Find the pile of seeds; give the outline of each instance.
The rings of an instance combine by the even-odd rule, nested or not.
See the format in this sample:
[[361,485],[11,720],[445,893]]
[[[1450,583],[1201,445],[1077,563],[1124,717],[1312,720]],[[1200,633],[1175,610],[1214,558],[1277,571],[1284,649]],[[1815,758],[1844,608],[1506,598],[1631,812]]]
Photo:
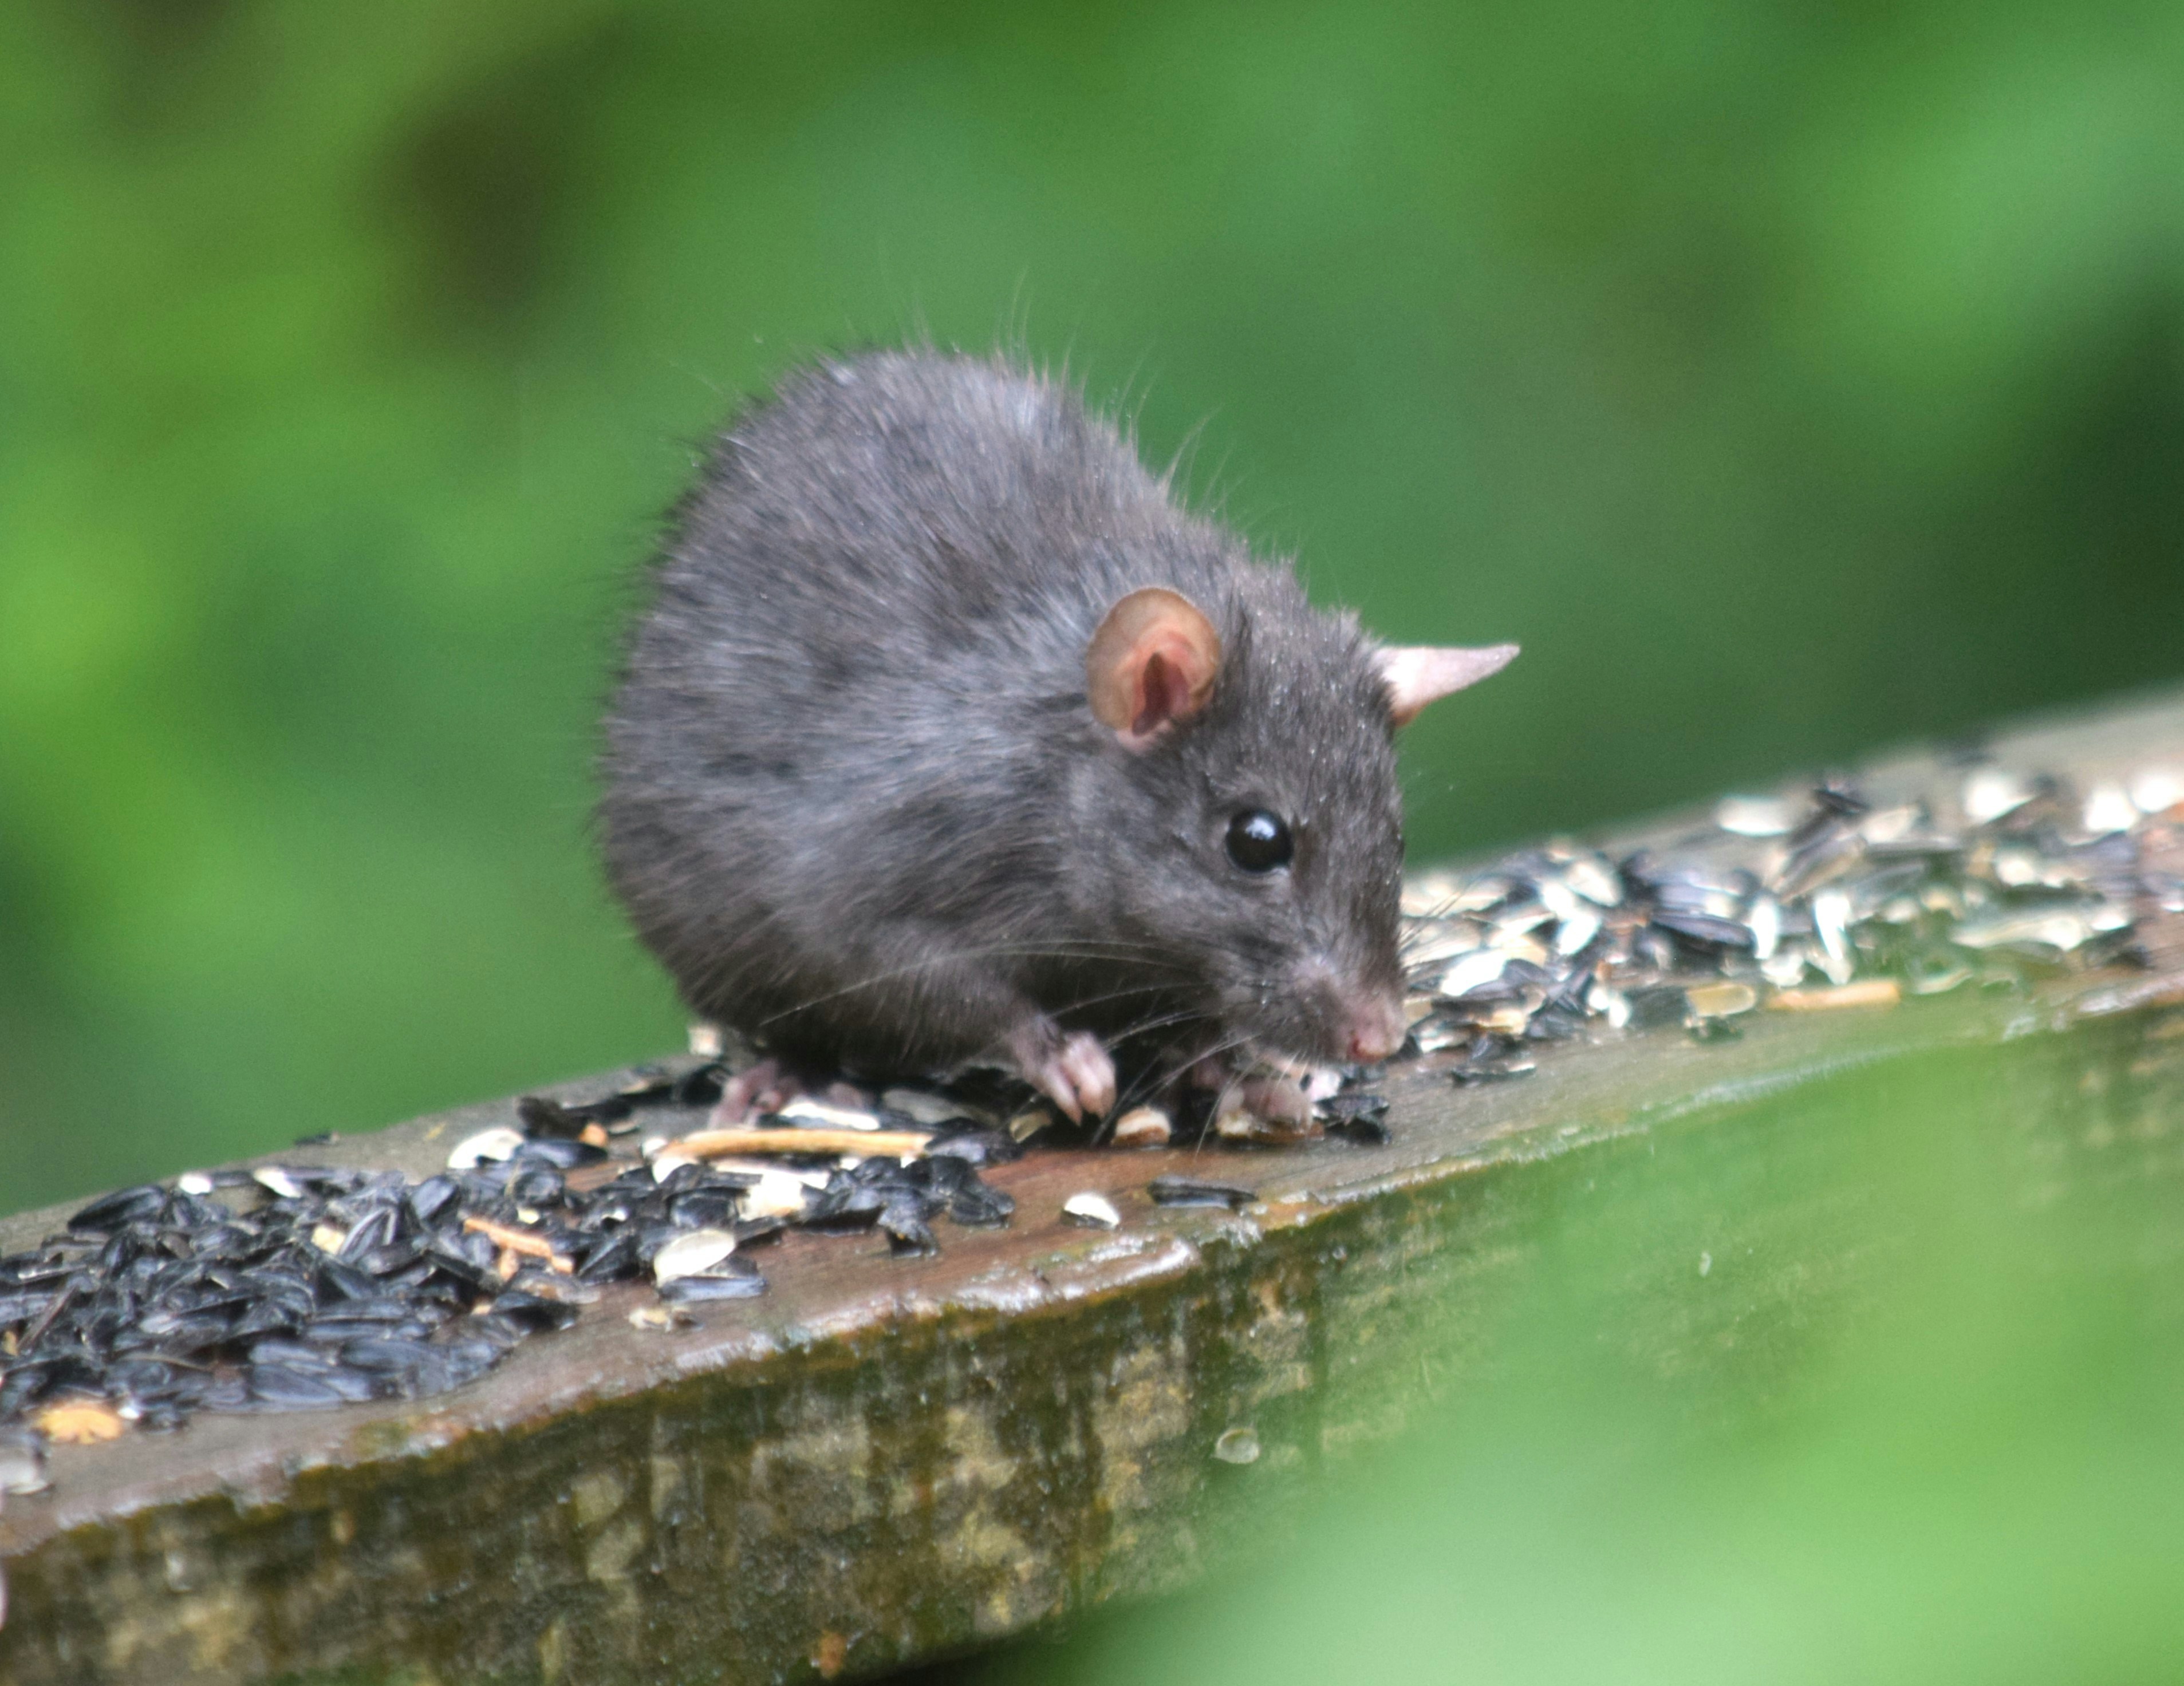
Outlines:
[[983,1227],[1007,1223],[1014,1202],[981,1180],[978,1168],[1020,1151],[1006,1134],[964,1118],[930,1127],[875,1115],[869,1127],[895,1121],[916,1130],[914,1155],[793,1153],[761,1162],[707,1162],[665,1150],[616,1160],[608,1143],[650,1107],[703,1105],[720,1094],[722,1068],[713,1064],[678,1077],[655,1077],[584,1106],[530,1097],[520,1107],[525,1128],[485,1131],[455,1145],[447,1171],[412,1183],[399,1171],[287,1166],[191,1176],[108,1194],[73,1213],[63,1233],[0,1261],[0,1424],[29,1418],[58,1438],[109,1438],[128,1421],[142,1428],[176,1427],[196,1411],[305,1411],[371,1399],[427,1397],[482,1376],[530,1333],[566,1327],[610,1283],[649,1278],[664,1305],[649,1321],[664,1325],[680,1305],[758,1294],[766,1283],[747,1253],[789,1228],[883,1234],[895,1255],[936,1251],[935,1220]]
[[1614,1029],[1681,1026],[1703,1040],[1736,1035],[1737,1016],[1764,1005],[1791,1010],[1880,1005],[1969,986],[2017,990],[2043,974],[2142,960],[2133,933],[2156,910],[2184,911],[2184,882],[2173,869],[2184,834],[2184,782],[2159,771],[2078,795],[2059,780],[2031,780],[1975,765],[1953,787],[1915,800],[1877,804],[1847,782],[1830,782],[1797,798],[1732,798],[1719,805],[1712,824],[1616,861],[1573,844],[1522,853],[1476,874],[1427,874],[1405,894],[1412,1050],[1456,1054],[1451,1074],[1460,1083],[1502,1080],[1532,1071],[1540,1044]]

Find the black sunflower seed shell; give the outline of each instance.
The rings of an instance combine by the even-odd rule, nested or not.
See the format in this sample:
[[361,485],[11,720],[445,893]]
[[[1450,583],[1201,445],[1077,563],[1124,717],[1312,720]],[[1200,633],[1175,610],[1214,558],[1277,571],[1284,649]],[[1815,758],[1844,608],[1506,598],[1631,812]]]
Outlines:
[[722,1276],[708,1272],[679,1277],[659,1287],[659,1298],[671,1304],[697,1304],[755,1297],[766,1292],[766,1278],[757,1274]]
[[1164,1175],[1154,1178],[1147,1186],[1147,1194],[1156,1205],[1181,1207],[1220,1207],[1239,1211],[1258,1199],[1252,1191],[1240,1187],[1176,1175]]
[[168,1200],[168,1190],[158,1185],[143,1185],[109,1194],[79,1209],[67,1219],[67,1227],[75,1232],[106,1232],[154,1216],[163,1210]]
[[933,1256],[939,1251],[937,1240],[917,1205],[905,1202],[889,1205],[878,1214],[878,1226],[888,1236],[890,1253],[896,1256]]
[[564,1171],[604,1161],[609,1157],[606,1149],[574,1139],[557,1138],[528,1139],[510,1155],[509,1165],[521,1167],[541,1166]]
[[508,1319],[520,1327],[567,1327],[578,1318],[581,1306],[566,1306],[557,1299],[549,1299],[515,1288],[493,1299],[493,1316]]
[[251,1366],[247,1383],[248,1404],[282,1411],[330,1410],[351,1401],[347,1391],[337,1386],[328,1372],[315,1369],[308,1370],[282,1364],[255,1364]]

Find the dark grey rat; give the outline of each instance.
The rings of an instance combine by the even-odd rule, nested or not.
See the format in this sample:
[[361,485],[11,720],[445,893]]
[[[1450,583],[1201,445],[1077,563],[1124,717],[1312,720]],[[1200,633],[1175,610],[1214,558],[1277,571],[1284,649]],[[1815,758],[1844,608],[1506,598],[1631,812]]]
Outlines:
[[791,1072],[922,1073],[976,1060],[1010,1064],[1074,1117],[1113,1106],[1118,1041],[1156,1066],[1240,1069],[1268,1056],[1324,1064],[1384,1058],[1404,1037],[1397,925],[1402,843],[1392,733],[1428,703],[1500,669],[1517,650],[1390,648],[1309,603],[1288,567],[1255,561],[1236,536],[1181,509],[1117,431],[1062,385],[999,361],[915,351],[869,353],[797,371],[718,438],[699,483],[678,507],[606,721],[601,820],[608,872],[638,926],[698,1014],[755,1036]]

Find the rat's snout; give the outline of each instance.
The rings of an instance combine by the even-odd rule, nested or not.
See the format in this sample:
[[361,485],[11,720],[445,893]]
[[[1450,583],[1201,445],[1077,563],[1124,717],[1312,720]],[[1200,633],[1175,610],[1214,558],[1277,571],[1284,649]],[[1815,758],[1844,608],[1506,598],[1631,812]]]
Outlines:
[[1369,1062],[1381,1060],[1394,1054],[1403,1043],[1407,1030],[1399,999],[1375,995],[1360,999],[1351,1009],[1346,1054],[1352,1061]]
[[1372,1063],[1388,1058],[1401,1047],[1408,1032],[1400,992],[1359,977],[1357,971],[1332,957],[1315,955],[1305,960],[1295,974],[1290,998],[1294,1015],[1286,1032],[1268,1025],[1262,1041],[1294,1055],[1328,1063]]

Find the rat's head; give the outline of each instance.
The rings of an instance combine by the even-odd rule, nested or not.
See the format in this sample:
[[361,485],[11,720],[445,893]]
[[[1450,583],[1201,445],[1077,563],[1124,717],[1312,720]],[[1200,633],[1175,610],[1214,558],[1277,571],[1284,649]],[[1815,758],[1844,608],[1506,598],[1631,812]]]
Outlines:
[[1404,1035],[1398,920],[1403,843],[1393,735],[1428,704],[1496,671],[1517,654],[1514,645],[1479,649],[1395,648],[1374,644],[1350,620],[1314,612],[1287,571],[1247,566],[1229,600],[1205,606],[1162,586],[1133,591],[1110,606],[1085,651],[1088,699],[1097,728],[1100,799],[1112,809],[1101,832],[1118,856],[1099,881],[1113,900],[1100,910],[1128,939],[1154,945],[1178,968],[1223,1037],[1267,1052],[1329,1063],[1374,1060],[1395,1052]]

